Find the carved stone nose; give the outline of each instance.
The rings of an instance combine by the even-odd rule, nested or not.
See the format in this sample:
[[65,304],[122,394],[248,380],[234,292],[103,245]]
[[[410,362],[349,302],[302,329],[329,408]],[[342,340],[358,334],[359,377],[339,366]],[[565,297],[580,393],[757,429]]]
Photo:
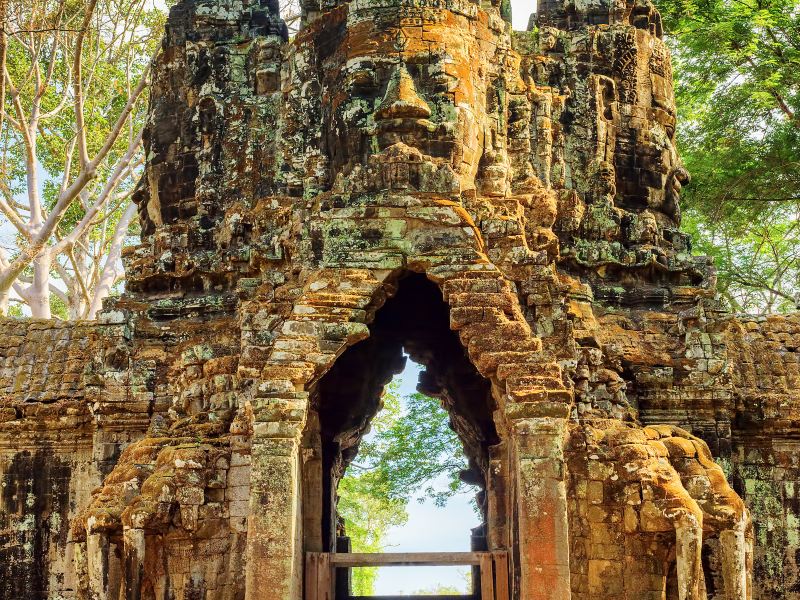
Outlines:
[[431,117],[431,110],[427,103],[418,95],[413,79],[408,72],[405,65],[400,64],[394,71],[390,80],[384,97],[375,115],[376,120],[407,118],[421,118],[425,119]]

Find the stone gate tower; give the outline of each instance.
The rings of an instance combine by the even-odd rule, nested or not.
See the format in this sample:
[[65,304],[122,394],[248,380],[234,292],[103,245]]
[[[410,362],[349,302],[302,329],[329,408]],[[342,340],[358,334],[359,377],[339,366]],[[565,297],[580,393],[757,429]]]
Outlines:
[[337,550],[337,484],[379,406],[383,387],[403,366],[404,351],[425,367],[419,390],[440,398],[465,448],[483,519],[475,543],[509,553],[511,593],[516,600],[733,600],[798,598],[798,579],[800,322],[795,316],[755,320],[725,315],[715,302],[713,269],[680,231],[680,188],[689,180],[676,152],[671,63],[658,13],[649,0],[542,1],[529,32],[511,32],[508,4],[485,0],[304,0],[302,31],[289,42],[274,0],[182,0],[172,8],[154,76],[146,135],[147,167],[136,198],[142,231],[141,244],[126,251],[127,289],[107,305],[98,323],[0,321],[0,598],[300,600],[303,596],[303,555]]

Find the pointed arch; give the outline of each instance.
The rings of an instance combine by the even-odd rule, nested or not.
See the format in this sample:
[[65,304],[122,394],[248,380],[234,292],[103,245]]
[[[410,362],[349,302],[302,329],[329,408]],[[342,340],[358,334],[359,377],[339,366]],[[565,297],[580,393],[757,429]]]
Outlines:
[[[563,479],[563,447],[572,392],[564,385],[559,365],[542,357],[540,342],[524,318],[515,286],[489,261],[480,260],[460,264],[428,262],[420,271],[439,288],[447,308],[450,328],[456,331],[470,361],[480,375],[489,381],[496,408],[494,417],[499,441],[508,440],[501,456],[490,457],[505,469],[503,496],[513,521],[504,540],[511,548],[514,577],[523,600],[568,597],[569,581],[566,491]],[[263,590],[272,590],[272,597],[299,598],[301,593],[303,537],[300,440],[308,416],[311,389],[349,347],[369,337],[376,312],[396,290],[401,271],[373,271],[366,269],[321,269],[309,276],[288,320],[284,321],[265,364],[253,403],[253,436],[247,578],[247,599],[263,598]],[[537,552],[515,553],[518,540],[534,538]]]

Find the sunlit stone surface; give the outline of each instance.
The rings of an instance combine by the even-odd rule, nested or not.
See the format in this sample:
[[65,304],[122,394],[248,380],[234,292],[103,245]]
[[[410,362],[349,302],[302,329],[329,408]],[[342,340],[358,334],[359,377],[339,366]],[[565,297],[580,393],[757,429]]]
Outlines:
[[715,301],[713,268],[705,258],[693,256],[680,224],[679,191],[689,180],[676,151],[672,69],[658,13],[648,0],[582,3],[543,0],[530,32],[511,32],[508,4],[462,0],[362,0],[303,2],[303,30],[290,42],[272,0],[183,0],[172,8],[162,54],[156,65],[146,134],[147,169],[137,193],[142,242],[126,252],[127,291],[107,304],[97,324],[0,320],[0,598],[301,600],[305,554],[346,547],[346,524],[337,523],[335,488],[379,406],[382,387],[403,367],[403,350],[426,368],[418,389],[441,399],[469,457],[465,480],[479,484],[483,525],[471,534],[474,548],[510,551],[512,598],[523,600],[732,600],[796,598],[800,585],[796,552],[800,551],[800,317],[738,318],[721,311]]

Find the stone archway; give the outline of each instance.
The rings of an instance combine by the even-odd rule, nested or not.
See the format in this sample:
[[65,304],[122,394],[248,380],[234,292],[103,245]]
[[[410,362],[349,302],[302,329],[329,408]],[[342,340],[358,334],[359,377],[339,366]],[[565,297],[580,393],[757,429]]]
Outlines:
[[359,444],[371,420],[380,409],[383,388],[405,365],[404,352],[425,368],[418,388],[426,394],[439,398],[450,416],[450,423],[462,442],[469,464],[465,477],[479,485],[478,503],[482,516],[482,526],[473,534],[472,549],[481,551],[506,549],[508,545],[506,522],[508,501],[506,491],[492,476],[508,469],[501,447],[501,439],[494,421],[497,405],[491,393],[491,383],[481,376],[470,362],[457,336],[449,327],[449,310],[435,284],[419,274],[411,274],[398,280],[398,291],[377,313],[370,327],[370,337],[346,350],[327,373],[311,390],[308,415],[302,443],[304,495],[303,506],[303,544],[306,552],[336,552],[336,488],[347,466],[357,453]]
[[[424,275],[441,289],[449,328],[457,332],[460,344],[477,373],[489,383],[498,438],[510,440],[498,455],[483,459],[500,460],[498,491],[509,499],[509,526],[505,538],[511,553],[512,588],[519,599],[566,598],[569,594],[567,510],[563,457],[570,393],[564,386],[559,366],[540,357],[541,344],[523,317],[515,287],[491,263],[479,261],[461,265],[448,264],[428,265]],[[326,269],[309,276],[302,297],[293,305],[293,319],[285,322],[262,371],[263,377],[253,400],[254,413],[248,553],[247,598],[264,598],[264,590],[272,590],[270,597],[301,598],[302,588],[302,553],[304,548],[301,439],[319,382],[348,348],[370,336],[369,325],[386,299],[396,292],[397,273],[382,273],[383,282],[367,269]],[[488,510],[489,535],[503,530],[502,522]],[[519,552],[519,543],[525,543],[527,552]],[[492,544],[501,545],[500,534]],[[527,551],[532,542],[536,552]]]

